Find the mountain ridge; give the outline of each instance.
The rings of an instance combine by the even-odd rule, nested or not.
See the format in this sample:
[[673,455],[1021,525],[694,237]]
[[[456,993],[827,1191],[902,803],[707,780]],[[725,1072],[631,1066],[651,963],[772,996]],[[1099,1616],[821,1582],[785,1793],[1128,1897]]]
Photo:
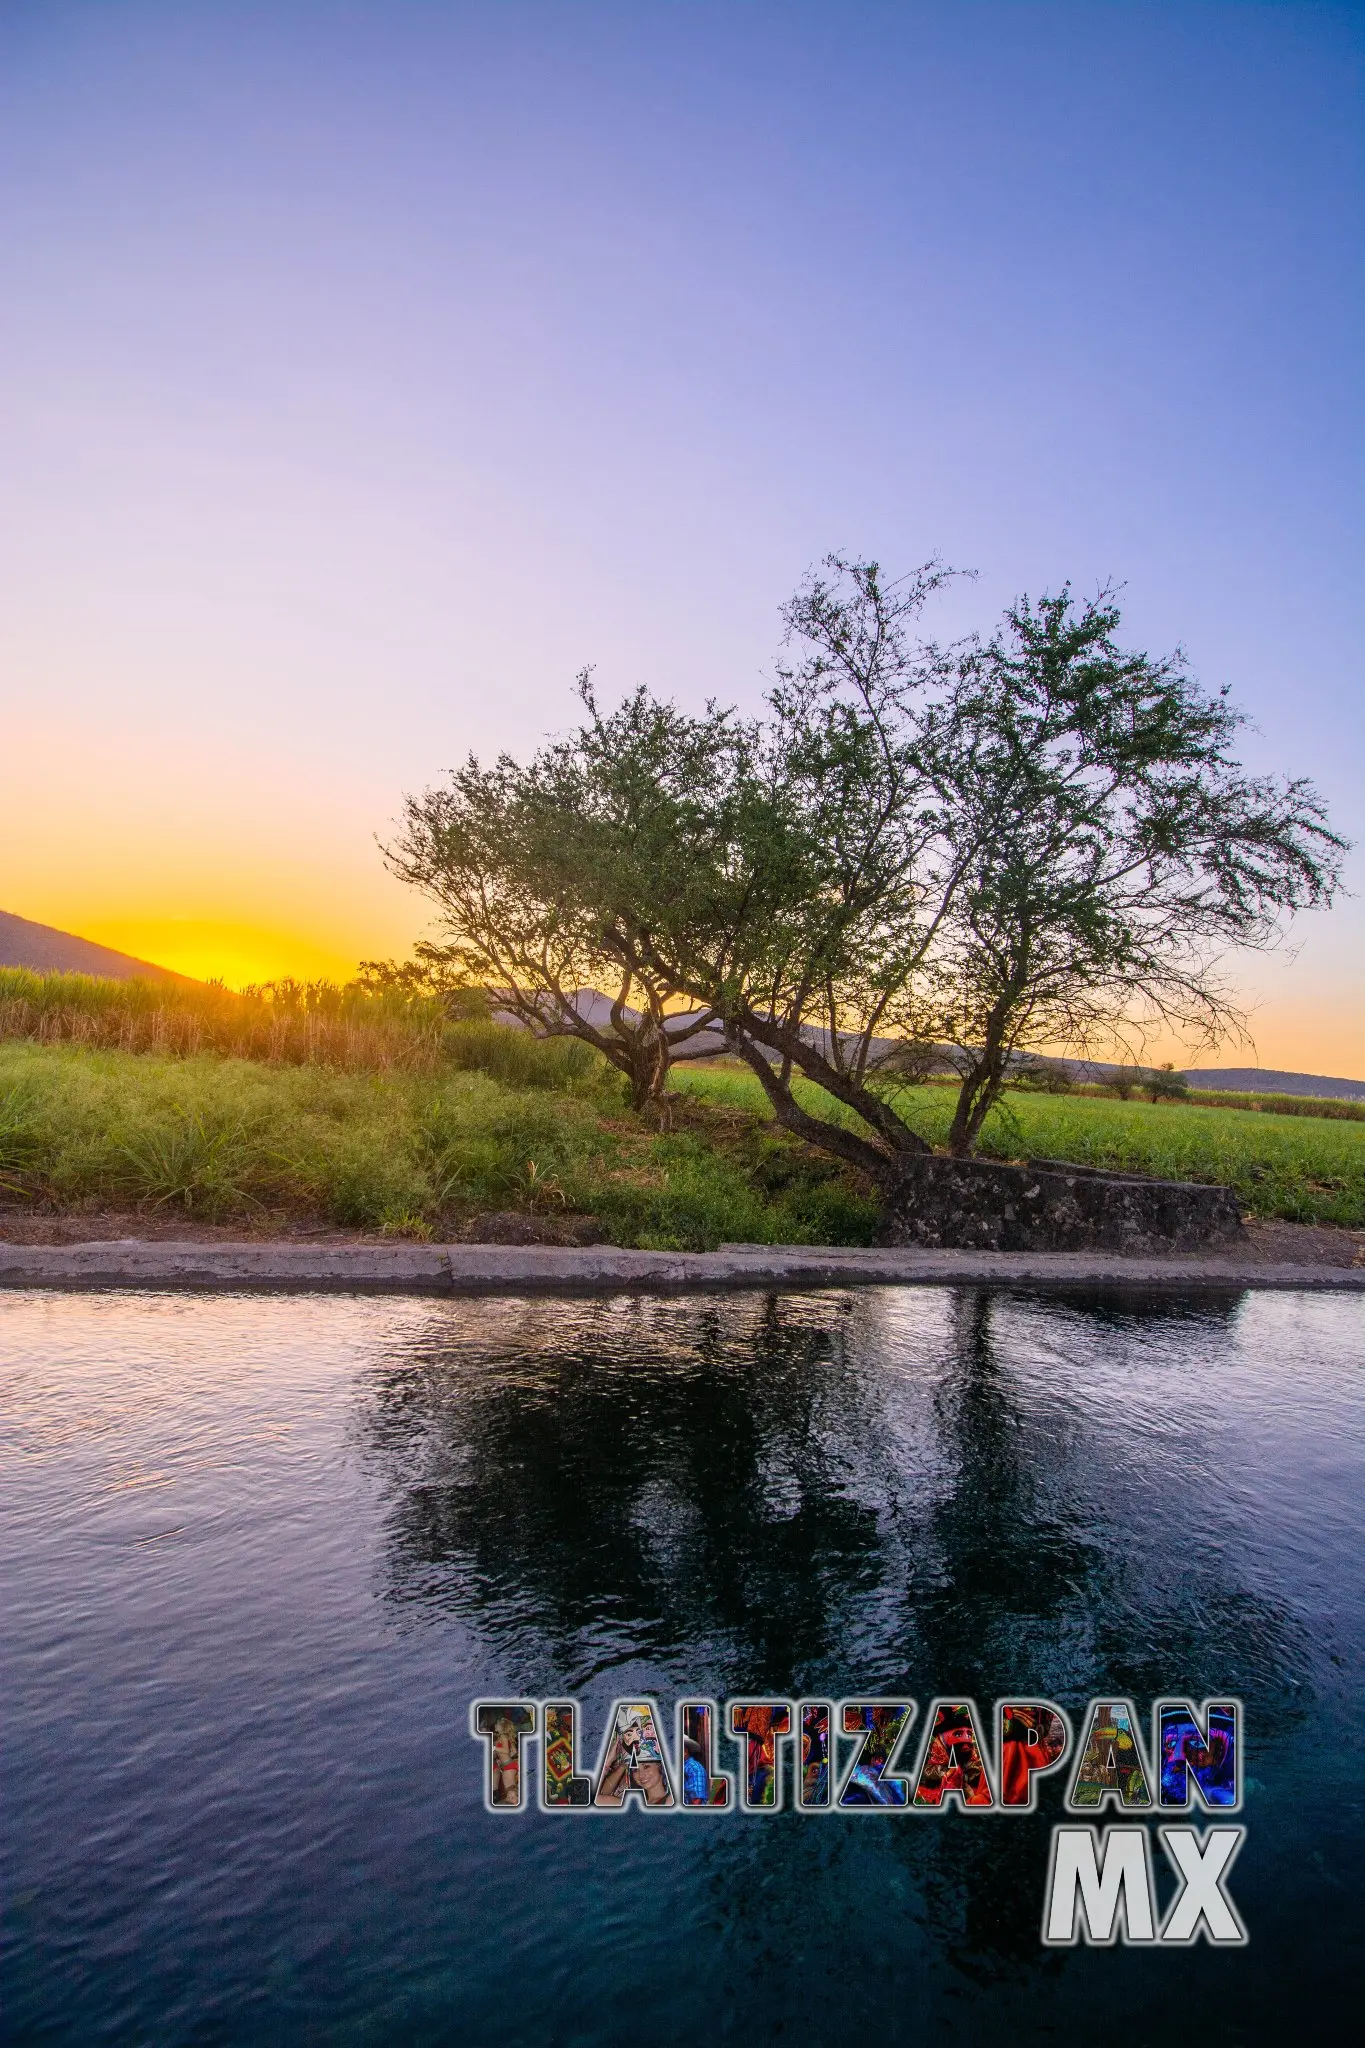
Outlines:
[[26,968],[38,972],[71,972],[118,980],[145,979],[196,987],[193,979],[159,965],[5,911],[0,911],[0,967]]

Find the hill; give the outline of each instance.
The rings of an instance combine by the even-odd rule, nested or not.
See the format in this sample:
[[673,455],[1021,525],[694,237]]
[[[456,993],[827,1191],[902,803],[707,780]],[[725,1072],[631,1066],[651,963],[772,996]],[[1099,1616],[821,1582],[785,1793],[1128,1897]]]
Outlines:
[[157,965],[10,913],[0,911],[0,966],[26,968],[40,972],[70,972],[117,980],[143,979],[192,986],[191,979]]
[[1187,1079],[1196,1088],[1240,1093],[1301,1095],[1309,1097],[1365,1100],[1365,1081],[1256,1068],[1202,1069],[1185,1069]]
[[[1182,1070],[1193,1088],[1211,1091],[1365,1101],[1365,1080],[1247,1067],[1233,1068],[1187,1068]],[[1106,1083],[1119,1068],[1113,1062],[1064,1058],[1057,1061],[1076,1081]],[[576,1003],[583,1017],[600,1028],[610,1028],[611,998],[595,989],[579,990]],[[686,1042],[681,1056],[690,1060],[712,1056],[724,1049],[720,1031],[711,1029]],[[874,1053],[884,1054],[893,1050],[897,1042],[887,1038],[873,1039]],[[828,1040],[825,1032],[813,1030],[809,1036],[822,1047]],[[637,1021],[637,1013],[627,1005],[626,1014],[631,1023]]]

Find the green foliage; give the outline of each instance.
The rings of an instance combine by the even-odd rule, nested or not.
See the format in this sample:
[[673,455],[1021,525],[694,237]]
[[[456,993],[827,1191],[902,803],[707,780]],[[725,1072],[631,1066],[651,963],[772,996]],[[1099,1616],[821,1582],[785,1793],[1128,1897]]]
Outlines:
[[35,1098],[32,1090],[17,1083],[0,1092],[0,1193],[22,1196],[25,1191],[22,1175],[32,1166],[40,1155],[42,1142],[35,1110]]
[[1074,1080],[1063,1062],[1041,1058],[1030,1058],[1019,1063],[1011,1074],[1012,1084],[1052,1094],[1069,1094],[1075,1086]]
[[[0,1199],[69,1212],[104,1206],[250,1226],[278,1219],[313,1220],[410,1236],[455,1232],[467,1216],[513,1208],[548,1219],[587,1213],[614,1242],[701,1249],[723,1242],[870,1243],[878,1220],[873,1189],[830,1157],[794,1141],[774,1122],[757,1078],[735,1062],[676,1069],[671,1128],[655,1130],[622,1111],[620,1080],[607,1069],[567,1067],[568,1088],[554,1089],[542,1070],[518,1087],[479,1070],[367,1075],[314,1065],[274,1066],[202,1055],[176,1059],[15,1043],[0,1046]],[[982,1151],[996,1157],[1043,1156],[1167,1177],[1228,1181],[1252,1214],[1365,1227],[1365,1122],[1235,1109],[1136,1102],[1017,1089],[998,1100],[982,1131]],[[943,1146],[952,1120],[954,1088],[916,1085],[897,1098],[923,1140]],[[853,1120],[853,1110],[799,1082],[812,1114]]]
[[154,1207],[169,1205],[213,1220],[258,1204],[251,1183],[260,1173],[244,1123],[198,1110],[186,1113],[177,1104],[171,1117],[141,1130],[117,1148],[125,1167],[120,1182],[134,1202]]
[[1365,1122],[1365,1100],[1353,1098],[1314,1097],[1274,1093],[1256,1095],[1235,1091],[1202,1090],[1191,1087],[1182,1099],[1206,1106],[1256,1113],[1260,1112],[1335,1120]]
[[488,1019],[457,1023],[446,1028],[441,1041],[442,1061],[456,1069],[482,1071],[512,1088],[549,1090],[609,1102],[623,1101],[622,1084],[599,1054],[587,1044],[572,1038],[539,1039],[528,1033]]

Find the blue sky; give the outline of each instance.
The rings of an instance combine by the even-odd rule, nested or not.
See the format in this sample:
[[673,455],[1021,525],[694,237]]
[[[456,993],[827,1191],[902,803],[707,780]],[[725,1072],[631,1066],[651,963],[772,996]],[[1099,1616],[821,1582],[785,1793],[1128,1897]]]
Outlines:
[[[990,621],[1017,591],[1122,581],[1128,635],[1155,650],[1182,642],[1205,682],[1227,682],[1257,723],[1250,759],[1317,778],[1343,828],[1365,838],[1361,671],[1362,9],[1353,6],[1041,5],[341,4],[44,0],[0,6],[0,574],[0,906],[229,978],[407,949],[423,914],[380,870],[371,834],[466,749],[523,748],[570,718],[572,674],[591,661],[606,695],[642,679],[684,697],[756,701],[776,644],[777,606],[810,562],[837,546],[905,567],[936,551],[980,574],[938,617],[944,631]],[[1246,970],[1266,1062],[1365,1074],[1365,917],[1359,900],[1301,926],[1298,958]]]

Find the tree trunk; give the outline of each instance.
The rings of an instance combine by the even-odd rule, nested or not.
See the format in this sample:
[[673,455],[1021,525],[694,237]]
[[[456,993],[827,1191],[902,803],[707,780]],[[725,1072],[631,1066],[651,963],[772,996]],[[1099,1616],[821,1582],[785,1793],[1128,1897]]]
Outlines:
[[[843,1130],[804,1113],[794,1100],[789,1075],[791,1066],[850,1109],[869,1126],[877,1142],[857,1140],[873,1159],[888,1155],[931,1152],[932,1146],[904,1123],[892,1107],[865,1084],[851,1079],[802,1037],[800,1028],[776,1025],[748,1009],[729,1023],[727,1037],[732,1047],[752,1066],[785,1126],[827,1149],[849,1156],[840,1146],[816,1137],[813,1133]],[[763,1055],[762,1047],[781,1056],[783,1064],[779,1072]],[[788,1104],[790,1115],[779,1105]]]
[[627,1050],[631,1108],[638,1114],[663,1095],[670,1067],[670,1056],[666,1033],[657,1027],[647,1015],[639,1028],[627,1036]]
[[777,1121],[796,1137],[858,1168],[882,1186],[894,1178],[895,1154],[841,1127],[810,1115],[796,1101],[790,1087],[757,1047],[740,1035],[731,1041],[731,1049],[744,1059],[757,1076],[773,1108]]
[[974,1149],[986,1116],[1001,1092],[1008,1058],[1008,1048],[1004,1042],[1003,1019],[992,1012],[988,1019],[985,1042],[963,1079],[949,1135],[948,1148],[952,1157],[968,1157]]

